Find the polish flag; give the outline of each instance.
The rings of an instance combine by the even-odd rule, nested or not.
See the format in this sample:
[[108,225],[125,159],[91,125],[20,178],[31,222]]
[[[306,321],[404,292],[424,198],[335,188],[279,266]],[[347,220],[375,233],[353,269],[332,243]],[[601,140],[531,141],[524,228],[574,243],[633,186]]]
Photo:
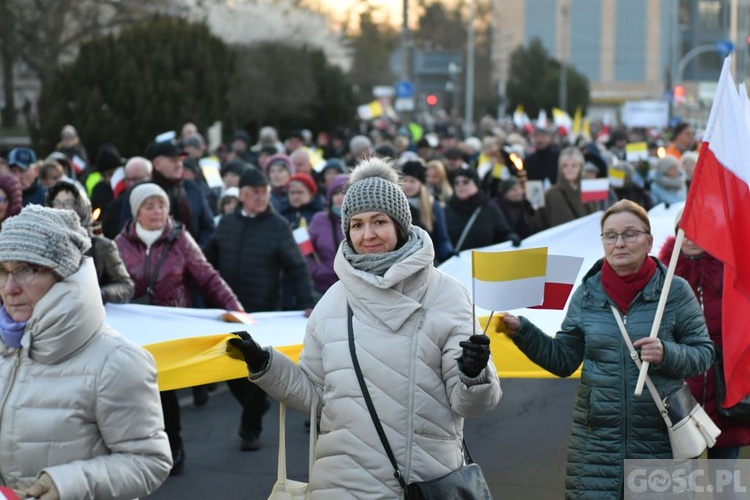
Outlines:
[[293,233],[295,241],[298,245],[303,256],[304,255],[308,255],[314,253],[314,248],[306,225],[303,225],[294,230]]
[[19,500],[19,498],[13,489],[7,487],[1,486],[0,487],[0,500]]
[[113,191],[115,197],[119,196],[122,192],[126,190],[127,186],[125,182],[125,172],[124,167],[118,167],[114,172],[112,177],[110,181],[111,187]]
[[74,155],[70,162],[76,174],[79,175],[83,173],[86,167],[86,163],[79,155]]
[[595,179],[583,179],[581,182],[581,193],[583,202],[591,202],[607,200],[609,195],[609,180],[606,178],[599,178]]
[[750,109],[746,93],[741,96],[731,75],[731,58],[727,57],[724,62],[695,171],[680,224],[687,237],[725,264],[722,311],[722,331],[724,366],[727,391],[724,405],[729,408],[750,393],[750,262],[746,259],[750,244],[750,145],[750,125],[745,111]]
[[547,255],[547,270],[544,287],[544,299],[541,305],[529,307],[531,309],[544,309],[563,310],[574,287],[576,280],[584,259],[580,257],[553,255]]

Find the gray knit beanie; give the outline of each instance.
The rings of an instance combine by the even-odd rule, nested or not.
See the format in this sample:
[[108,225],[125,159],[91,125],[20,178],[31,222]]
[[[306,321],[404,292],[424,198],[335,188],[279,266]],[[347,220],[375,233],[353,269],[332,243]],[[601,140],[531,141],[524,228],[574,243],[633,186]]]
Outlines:
[[134,220],[137,219],[138,213],[141,206],[148,198],[156,196],[160,197],[166,201],[167,209],[169,211],[170,202],[167,194],[159,185],[152,183],[145,183],[137,186],[132,190],[129,198],[130,202],[131,211]]
[[400,186],[399,174],[394,168],[394,164],[390,161],[375,157],[370,157],[359,162],[351,174],[349,185],[342,206],[342,228],[345,234],[349,234],[349,224],[352,217],[357,214],[371,211],[384,213],[388,215],[408,234],[412,226],[412,218],[408,200]]
[[50,268],[63,280],[78,270],[84,253],[91,247],[91,241],[86,231],[80,224],[79,216],[71,210],[60,210],[34,205],[27,205],[19,215],[4,220],[0,238],[0,262],[19,261]]

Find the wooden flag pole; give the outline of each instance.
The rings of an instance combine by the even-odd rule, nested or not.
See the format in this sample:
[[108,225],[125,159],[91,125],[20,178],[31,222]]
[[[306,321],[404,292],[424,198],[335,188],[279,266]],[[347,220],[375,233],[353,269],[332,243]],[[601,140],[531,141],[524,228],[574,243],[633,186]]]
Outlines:
[[[655,338],[658,333],[674,273],[684,237],[684,231],[680,228],[677,233],[674,246],[670,260],[667,273],[658,304],[656,313],[649,338]],[[634,394],[637,396],[641,395],[650,363],[644,361],[641,366]]]

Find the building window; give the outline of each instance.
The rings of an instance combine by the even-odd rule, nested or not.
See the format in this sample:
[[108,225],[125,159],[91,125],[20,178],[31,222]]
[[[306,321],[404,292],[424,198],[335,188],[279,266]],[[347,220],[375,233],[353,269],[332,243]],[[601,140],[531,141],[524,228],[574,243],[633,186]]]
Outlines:
[[714,31],[722,29],[722,12],[723,2],[720,0],[698,0],[698,12],[699,28],[703,30],[710,30]]

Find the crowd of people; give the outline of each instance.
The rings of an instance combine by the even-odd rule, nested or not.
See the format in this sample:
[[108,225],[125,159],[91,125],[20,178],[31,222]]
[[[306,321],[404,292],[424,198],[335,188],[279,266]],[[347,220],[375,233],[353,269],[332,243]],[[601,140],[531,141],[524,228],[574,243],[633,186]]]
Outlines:
[[[600,140],[571,139],[544,125],[526,130],[483,119],[476,137],[461,137],[448,126],[419,138],[406,129],[373,129],[366,133],[292,131],[281,137],[274,127],[262,127],[254,144],[246,130],[235,131],[232,140],[211,150],[195,125],[186,123],[174,138],[144,145],[142,156],[122,157],[115,144],[102,144],[91,158],[73,126],[64,126],[58,147],[41,160],[31,147],[13,148],[0,161],[0,281],[4,306],[0,310],[0,345],[4,357],[43,342],[47,320],[36,327],[33,300],[28,313],[11,312],[15,300],[9,291],[40,280],[46,284],[35,299],[45,308],[44,294],[67,296],[96,279],[102,304],[128,302],[174,307],[211,307],[249,312],[295,310],[310,317],[300,364],[295,366],[279,353],[260,347],[247,335],[230,343],[248,364],[250,377],[227,381],[242,409],[238,434],[241,450],[260,449],[263,416],[269,407],[266,392],[302,411],[316,405],[322,432],[311,484],[319,492],[359,491],[363,495],[400,491],[396,479],[331,473],[349,459],[367,469],[385,456],[379,445],[363,407],[353,400],[357,377],[344,365],[353,342],[369,356],[361,362],[369,381],[382,364],[410,377],[385,378],[371,388],[380,403],[389,400],[405,403],[379,408],[391,444],[414,460],[401,473],[415,480],[428,480],[460,467],[463,418],[484,415],[499,402],[501,391],[489,354],[488,337],[477,335],[468,294],[434,267],[460,252],[508,241],[517,246],[532,234],[602,210],[603,258],[585,277],[554,340],[522,318],[505,315],[510,337],[531,359],[556,374],[568,376],[585,363],[570,445],[567,487],[570,496],[621,491],[621,458],[656,458],[669,456],[668,442],[655,405],[628,400],[621,381],[635,379],[638,371],[624,360],[614,319],[595,304],[611,303],[629,317],[634,340],[646,336],[665,268],[649,256],[653,243],[646,211],[656,204],[685,201],[697,158],[695,132],[689,124],[679,123],[664,140],[640,130],[618,130]],[[720,265],[686,241],[677,273],[686,279],[666,306],[671,328],[657,339],[636,341],[644,359],[657,365],[666,393],[686,377],[700,401],[716,408],[710,370],[714,344],[720,346]],[[158,470],[136,495],[153,490],[167,465],[172,476],[184,472],[186,452],[181,439],[180,409],[173,390],[156,395],[152,359],[100,325],[104,308],[95,308],[89,334],[113,337],[102,348],[81,343],[81,352],[118,348],[139,360],[144,378],[137,388],[149,402],[148,425],[139,431],[161,441],[158,450],[139,449]],[[109,436],[106,423],[93,418],[103,439],[81,456],[69,452],[47,464],[16,461],[24,467],[7,475],[0,456],[0,473],[8,483],[41,475],[36,486],[61,490],[69,487],[53,465],[115,452],[140,436]],[[74,245],[69,269],[61,269],[60,255],[5,253],[4,240],[25,218],[61,218],[49,244]],[[750,426],[740,426],[725,435],[715,456],[736,457],[740,446],[750,444]],[[614,178],[607,200],[585,202],[581,186],[585,178]],[[648,153],[634,160],[627,155],[628,142],[648,142]],[[208,387],[192,390],[197,407],[209,402]],[[650,438],[632,443],[623,436],[634,431]],[[532,181],[543,188],[539,196],[530,196]],[[347,344],[347,323],[358,335]],[[81,396],[96,400],[96,386]],[[22,427],[7,439],[24,438]],[[4,415],[0,435],[10,432]],[[71,210],[75,218],[54,213]],[[35,325],[27,340],[23,329]]]

